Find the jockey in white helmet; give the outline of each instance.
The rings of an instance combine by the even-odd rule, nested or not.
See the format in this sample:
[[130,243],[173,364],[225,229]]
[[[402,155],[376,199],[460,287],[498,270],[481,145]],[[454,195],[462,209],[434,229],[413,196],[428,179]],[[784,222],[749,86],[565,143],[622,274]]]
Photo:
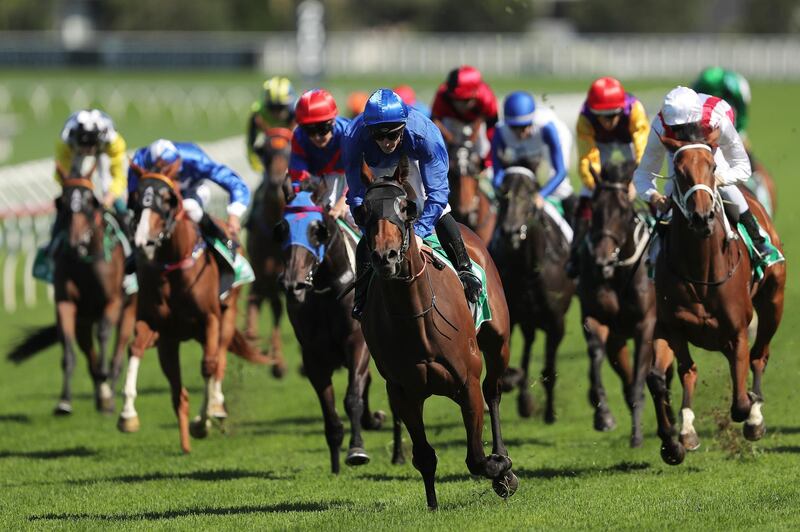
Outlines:
[[[661,111],[652,122],[646,148],[639,165],[634,174],[634,182],[639,196],[661,211],[666,210],[669,205],[668,198],[672,192],[673,184],[670,180],[665,187],[665,195],[660,194],[656,188],[655,177],[660,170],[667,152],[659,137],[663,136],[680,140],[705,140],[697,137],[698,132],[707,137],[713,130],[719,130],[718,146],[714,151],[716,183],[723,200],[735,205],[739,212],[739,220],[744,226],[766,266],[783,260],[782,254],[765,238],[738,185],[745,183],[751,174],[751,165],[742,141],[734,125],[734,115],[730,105],[720,98],[698,93],[687,87],[678,86],[666,95]],[[667,156],[668,175],[674,175],[673,159]]]

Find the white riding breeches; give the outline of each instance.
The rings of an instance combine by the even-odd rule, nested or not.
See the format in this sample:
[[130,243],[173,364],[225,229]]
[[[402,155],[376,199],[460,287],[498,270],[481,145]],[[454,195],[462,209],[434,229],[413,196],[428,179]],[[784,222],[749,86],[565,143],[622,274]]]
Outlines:
[[183,207],[190,219],[197,223],[201,220],[205,207],[210,200],[210,189],[202,180],[195,184],[191,185],[182,191],[183,197]]

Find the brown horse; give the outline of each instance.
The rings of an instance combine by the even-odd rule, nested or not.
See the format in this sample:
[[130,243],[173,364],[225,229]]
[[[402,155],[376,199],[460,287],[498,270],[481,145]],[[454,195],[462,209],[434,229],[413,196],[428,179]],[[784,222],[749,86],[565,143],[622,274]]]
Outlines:
[[[492,479],[495,491],[502,497],[511,496],[519,485],[502,438],[499,414],[500,382],[508,362],[509,317],[500,278],[485,247],[477,236],[469,230],[462,229],[465,244],[471,255],[485,271],[492,318],[476,333],[473,317],[465,299],[463,286],[453,271],[430,253],[419,248],[412,227],[417,214],[413,189],[407,181],[408,160],[403,156],[393,177],[377,179],[365,168],[364,180],[368,187],[364,200],[366,241],[375,274],[371,281],[363,315],[362,327],[367,344],[381,374],[386,380],[390,403],[407,427],[413,443],[413,463],[423,476],[428,507],[434,509],[438,506],[434,484],[437,460],[434,450],[427,440],[423,419],[423,403],[432,394],[447,396],[460,405],[467,434],[467,466],[471,473]],[[486,458],[482,443],[484,400],[490,411],[492,435],[492,454]],[[488,370],[481,390],[480,379],[482,368],[480,350],[484,355]]]
[[[180,161],[176,161],[160,174],[144,172],[140,167],[134,169],[142,175],[134,199],[137,224],[135,238],[140,296],[137,312],[136,337],[131,348],[129,370],[125,391],[127,408],[135,396],[136,371],[145,349],[157,344],[161,367],[170,384],[173,407],[178,418],[181,448],[186,454],[190,451],[188,414],[189,408],[188,392],[182,387],[179,360],[179,346],[182,341],[194,339],[203,345],[202,374],[206,383],[204,401],[199,414],[191,426],[192,436],[203,438],[207,435],[211,418],[224,419],[227,415],[221,389],[228,349],[252,362],[265,364],[271,361],[250,346],[242,333],[235,328],[236,304],[239,288],[233,286],[221,302],[219,265],[201,235],[198,227],[184,212],[178,187],[173,180],[178,172]],[[127,431],[126,423],[133,419],[134,429],[139,424],[135,411],[123,410],[120,419],[120,430]]]
[[[715,137],[706,143],[660,139],[672,153],[675,169],[673,199],[675,215],[656,262],[657,321],[654,334],[655,364],[647,379],[654,402],[658,421],[658,434],[662,441],[661,456],[667,464],[679,464],[684,460],[686,449],[693,450],[700,445],[692,423],[694,416],[691,407],[697,375],[696,366],[689,353],[689,342],[707,350],[720,351],[728,358],[733,386],[731,417],[736,422],[746,421],[743,428],[745,438],[759,440],[766,431],[761,410],[763,402],[762,378],[769,356],[769,346],[782,318],[786,272],[785,263],[778,263],[767,269],[762,280],[753,282],[750,257],[743,241],[727,233],[727,222],[715,184],[713,152]],[[677,356],[678,371],[683,388],[681,438],[676,439],[674,418],[665,381],[665,373]],[[748,204],[764,230],[768,232],[773,244],[780,248],[781,243],[770,220],[758,203],[748,198]],[[759,321],[755,341],[749,352],[747,330],[755,308]],[[748,363],[753,373],[753,391],[747,392]]]
[[282,218],[286,195],[282,189],[288,168],[291,148],[292,131],[285,128],[271,128],[266,131],[266,141],[264,147],[258,152],[264,164],[264,180],[255,193],[254,207],[247,224],[248,231],[246,243],[247,252],[254,270],[256,278],[249,291],[247,313],[246,337],[252,341],[258,341],[261,304],[268,298],[272,310],[271,355],[276,362],[272,369],[274,376],[281,378],[285,372],[285,361],[283,356],[280,332],[280,322],[283,312],[283,307],[278,280],[283,268],[281,246],[272,239],[274,225],[279,223]]
[[448,176],[450,187],[449,202],[453,210],[454,218],[471,229],[488,245],[492,238],[497,220],[497,214],[494,204],[485,191],[481,189],[479,179],[481,162],[480,157],[475,148],[477,144],[477,137],[480,131],[479,122],[465,125],[462,130],[453,135],[453,142],[448,149],[450,162]]
[[[75,341],[88,358],[90,374],[94,382],[96,410],[106,413],[114,413],[114,392],[121,367],[125,348],[132,334],[137,298],[135,294],[127,296],[123,290],[124,264],[123,244],[107,223],[103,216],[112,216],[102,209],[94,193],[90,177],[94,169],[84,176],[68,177],[62,169],[58,168],[62,178],[63,192],[56,202],[58,215],[67,229],[66,243],[55,257],[54,283],[57,325],[42,328],[29,336],[9,355],[10,359],[19,362],[59,340],[63,348],[63,381],[61,397],[54,411],[56,415],[72,414],[72,400],[71,379],[76,363]],[[109,344],[114,328],[117,332],[116,346],[109,366]],[[97,337],[99,350],[95,348],[93,334]],[[113,244],[106,247],[107,240]]]
[[523,345],[520,370],[509,370],[504,380],[505,389],[519,386],[518,410],[521,417],[530,417],[533,412],[533,398],[530,392],[529,369],[531,351],[537,328],[546,332],[545,363],[540,376],[547,395],[544,416],[545,423],[553,423],[556,418],[554,403],[554,391],[556,379],[556,353],[565,333],[565,316],[575,292],[575,282],[566,275],[565,266],[569,253],[569,243],[551,216],[546,213],[544,208],[538,208],[535,201],[539,188],[533,170],[522,165],[506,168],[506,177],[499,193],[500,203],[500,221],[496,237],[491,246],[492,255],[500,272],[511,318],[511,327],[519,325],[523,334]]
[[[341,228],[322,206],[329,196],[323,179],[317,183],[307,180],[305,188],[288,203],[283,221],[276,228],[276,239],[283,243],[285,262],[282,283],[286,293],[288,314],[301,348],[304,370],[318,396],[323,412],[326,439],[329,447],[332,473],[340,473],[339,454],[344,435],[343,426],[335,407],[332,373],[343,366],[348,371],[348,385],[344,403],[350,422],[351,436],[345,463],[351,466],[366,464],[370,459],[363,442],[361,430],[378,430],[386,416],[382,411],[372,412],[369,407],[370,357],[359,322],[352,318],[353,296],[346,287],[354,281],[355,251],[358,237],[354,231]],[[403,463],[400,421],[395,417],[393,463]]]
[[[582,259],[578,287],[578,294],[581,305],[583,328],[590,360],[590,401],[595,410],[593,427],[601,432],[613,429],[616,423],[609,409],[601,377],[602,363],[607,354],[614,369],[622,380],[624,397],[632,415],[631,447],[640,447],[643,441],[641,417],[644,405],[644,384],[653,360],[652,337],[656,319],[654,286],[647,276],[646,268],[639,266],[648,249],[650,230],[646,217],[649,213],[636,212],[628,193],[635,162],[627,162],[604,166],[600,175],[594,175],[596,185],[592,201],[593,213],[592,226],[586,249],[586,261]],[[626,341],[631,338],[635,341],[635,353],[633,367],[630,362]]]

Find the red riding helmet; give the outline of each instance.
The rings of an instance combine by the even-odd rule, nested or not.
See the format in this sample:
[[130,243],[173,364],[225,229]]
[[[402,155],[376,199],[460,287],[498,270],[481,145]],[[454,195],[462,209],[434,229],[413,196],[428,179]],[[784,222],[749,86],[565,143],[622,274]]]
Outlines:
[[327,91],[323,89],[313,89],[302,94],[298,100],[295,108],[297,123],[303,125],[331,120],[337,116],[338,110],[333,96]]
[[617,79],[610,77],[602,77],[593,82],[588,92],[587,101],[589,110],[595,112],[611,111],[623,108],[625,104],[625,91],[621,84]]
[[482,83],[482,77],[480,72],[472,66],[465,65],[450,71],[446,82],[449,94],[453,99],[464,100],[477,97],[479,88]]
[[408,105],[415,105],[417,98],[414,89],[408,85],[399,85],[392,90]]

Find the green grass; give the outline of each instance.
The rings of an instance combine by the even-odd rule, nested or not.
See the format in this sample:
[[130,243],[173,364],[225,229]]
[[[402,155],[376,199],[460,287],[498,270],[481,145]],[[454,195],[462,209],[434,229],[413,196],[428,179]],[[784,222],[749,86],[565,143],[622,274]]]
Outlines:
[[[730,377],[725,359],[719,354],[693,350],[700,374],[695,406],[702,447],[677,468],[662,464],[649,393],[646,402],[644,447],[633,451],[627,447],[629,419],[615,374],[606,367],[603,375],[619,428],[610,433],[594,433],[588,400],[588,365],[575,302],[569,316],[567,334],[558,357],[557,424],[547,427],[540,418],[521,420],[516,413],[514,394],[505,396],[502,406],[503,430],[521,485],[516,495],[504,503],[492,491],[488,480],[471,481],[465,466],[464,430],[457,405],[440,397],[428,400],[425,415],[429,439],[438,453],[439,512],[426,512],[422,480],[412,465],[390,465],[390,430],[364,434],[372,463],[357,469],[345,468],[337,479],[330,474],[320,410],[310,384],[298,375],[299,356],[288,322],[283,329],[291,370],[284,381],[275,381],[263,370],[232,359],[224,386],[231,415],[224,435],[215,430],[207,440],[194,440],[192,455],[180,455],[176,422],[169,404],[168,388],[153,351],[148,352],[142,367],[137,404],[143,430],[130,436],[117,433],[114,419],[94,413],[85,359],[81,357],[73,380],[76,396],[72,418],[56,419],[50,414],[60,390],[59,348],[50,349],[20,367],[0,361],[0,529],[343,529],[347,530],[448,529],[797,529],[800,524],[800,483],[800,414],[797,409],[800,360],[796,357],[799,295],[790,264],[784,321],[773,344],[773,355],[765,379],[767,437],[752,445],[742,439],[739,425],[726,426],[730,401]],[[799,86],[755,84],[751,137],[756,151],[775,175],[780,192],[777,222],[791,264],[800,235],[800,221],[792,198],[800,191],[795,179],[798,135],[791,110]],[[53,310],[42,304],[38,309],[0,315],[0,348],[8,345],[28,327],[52,323]],[[199,349],[184,343],[182,367],[195,413],[200,402]],[[374,371],[373,407],[388,409],[382,379]],[[341,415],[345,375],[336,374],[337,401]],[[531,370],[537,375],[542,365],[540,336]],[[642,89],[668,89],[667,83],[631,84]],[[516,335],[512,344],[513,360],[518,361],[520,341]],[[543,390],[536,382],[533,393],[541,405]],[[673,402],[679,402],[680,386],[673,384]],[[258,82],[255,75],[230,82]]]

